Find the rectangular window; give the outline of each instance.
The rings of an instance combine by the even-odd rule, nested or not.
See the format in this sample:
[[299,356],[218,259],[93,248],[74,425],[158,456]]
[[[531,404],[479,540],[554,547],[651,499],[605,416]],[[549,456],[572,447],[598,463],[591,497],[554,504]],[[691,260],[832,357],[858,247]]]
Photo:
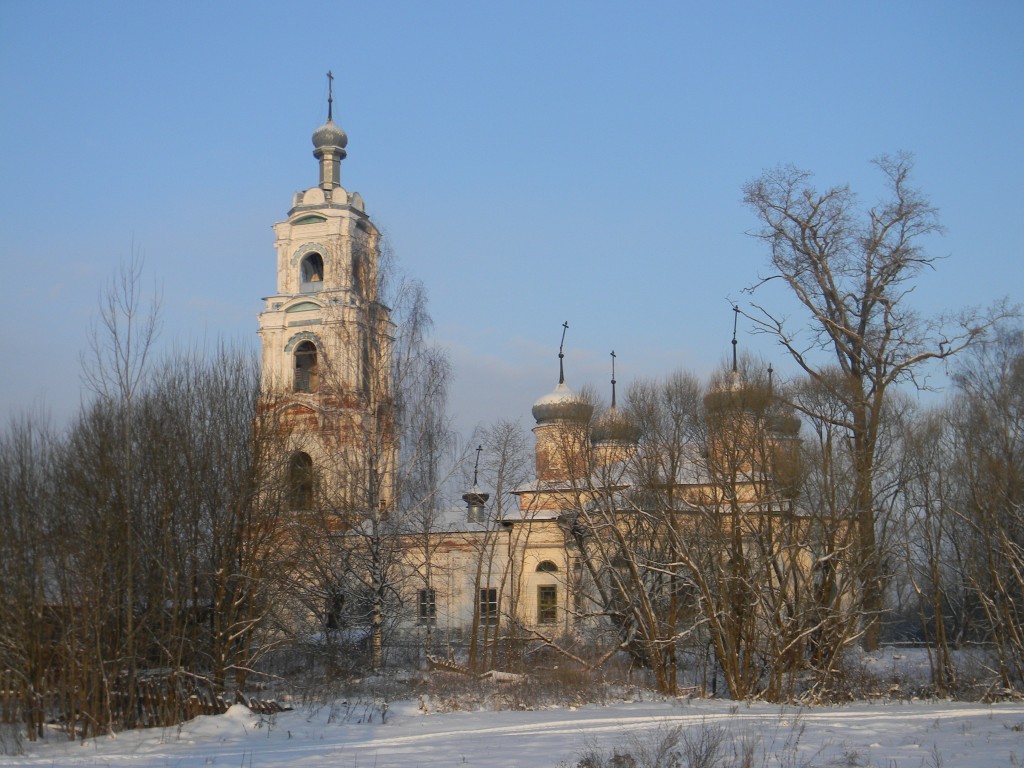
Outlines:
[[497,589],[488,587],[479,589],[479,614],[481,623],[496,624],[498,619],[498,612]]
[[425,625],[433,626],[436,621],[436,594],[433,588],[419,589],[418,598],[418,624]]
[[538,586],[537,601],[537,610],[538,608],[537,621],[538,624],[553,624],[557,623],[557,586],[553,585],[544,585]]

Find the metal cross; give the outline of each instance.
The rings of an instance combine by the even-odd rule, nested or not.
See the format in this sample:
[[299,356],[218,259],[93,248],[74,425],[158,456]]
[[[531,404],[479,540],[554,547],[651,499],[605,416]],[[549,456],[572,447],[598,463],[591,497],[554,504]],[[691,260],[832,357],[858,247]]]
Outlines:
[[327,77],[329,82],[329,101],[328,99],[329,106],[328,117],[328,121],[332,120],[333,94],[333,81],[334,77],[332,72],[330,69],[327,73]]
[[476,459],[474,469],[473,488],[477,488],[478,471],[480,455],[483,449],[481,443],[476,450]]

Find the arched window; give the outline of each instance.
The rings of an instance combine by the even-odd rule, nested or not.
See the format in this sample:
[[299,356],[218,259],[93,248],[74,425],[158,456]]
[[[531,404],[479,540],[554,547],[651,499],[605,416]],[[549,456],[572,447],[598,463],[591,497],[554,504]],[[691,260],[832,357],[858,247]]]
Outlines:
[[318,364],[318,355],[316,345],[307,340],[301,342],[295,349],[294,357],[295,363],[293,392],[315,392],[319,390]]
[[558,572],[558,568],[556,564],[548,559],[539,563],[536,568],[536,571],[540,573],[553,573]]
[[324,277],[324,264],[322,256],[319,253],[311,252],[302,259],[300,266],[300,288],[301,292],[315,292],[321,290]]
[[313,505],[313,492],[314,488],[313,465],[312,460],[309,455],[303,452],[294,453],[289,461],[287,481],[287,496],[288,506],[294,510],[310,510]]

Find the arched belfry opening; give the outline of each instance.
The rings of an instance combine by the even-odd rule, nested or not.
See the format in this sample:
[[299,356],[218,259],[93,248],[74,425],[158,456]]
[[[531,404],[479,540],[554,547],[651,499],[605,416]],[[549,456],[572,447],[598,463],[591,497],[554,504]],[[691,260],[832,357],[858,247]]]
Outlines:
[[314,485],[314,475],[312,458],[306,453],[302,452],[296,452],[290,458],[287,471],[287,503],[289,508],[293,510],[309,510],[313,508]]
[[323,286],[324,274],[324,264],[323,257],[318,252],[311,252],[302,259],[300,266],[300,288],[301,292],[316,292],[321,290]]
[[312,342],[307,340],[302,342],[295,348],[294,359],[295,363],[294,372],[293,391],[301,393],[311,393],[319,391],[319,370],[318,351],[316,345]]

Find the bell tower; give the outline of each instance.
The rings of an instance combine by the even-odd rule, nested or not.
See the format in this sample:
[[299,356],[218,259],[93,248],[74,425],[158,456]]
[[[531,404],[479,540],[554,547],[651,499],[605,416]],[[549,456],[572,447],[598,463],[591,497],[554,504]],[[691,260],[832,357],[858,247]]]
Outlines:
[[395,445],[390,423],[392,326],[388,309],[378,297],[378,263],[380,234],[365,211],[362,197],[341,186],[341,161],[346,157],[347,135],[333,120],[333,76],[329,73],[328,120],[312,134],[313,154],[319,163],[319,183],[295,194],[286,218],[274,225],[277,256],[276,293],[266,298],[258,329],[262,344],[262,385],[265,409],[272,409],[288,442],[288,505],[299,510],[325,506],[335,509],[385,509],[392,497]]

